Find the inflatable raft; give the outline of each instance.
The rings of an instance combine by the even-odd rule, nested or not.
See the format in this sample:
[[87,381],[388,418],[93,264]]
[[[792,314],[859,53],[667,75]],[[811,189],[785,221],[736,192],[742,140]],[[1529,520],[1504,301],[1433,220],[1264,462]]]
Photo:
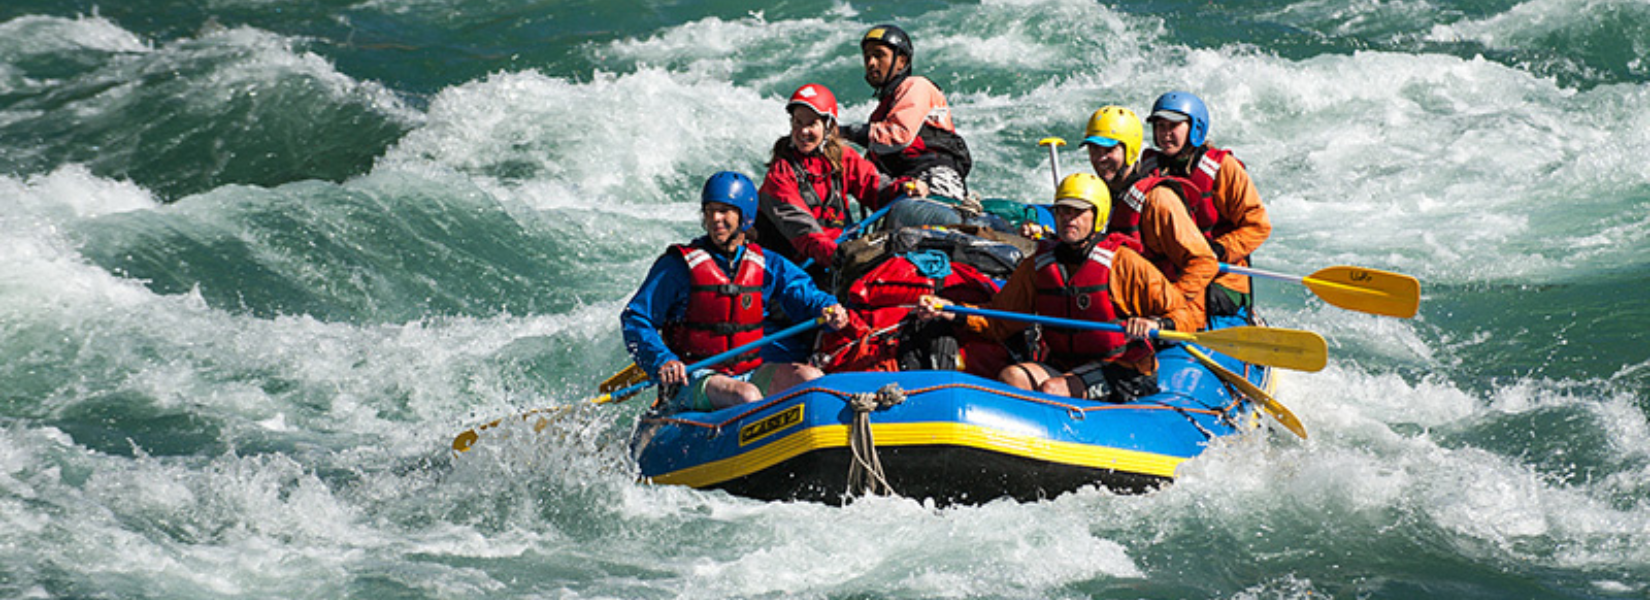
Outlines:
[[[1260,419],[1253,405],[1179,344],[1160,351],[1159,394],[1122,404],[1079,400],[1025,391],[957,371],[864,372],[828,375],[754,403],[711,412],[647,413],[640,418],[631,445],[643,478],[654,483],[723,490],[741,496],[767,500],[804,500],[839,504],[849,499],[850,440],[857,414],[850,402],[858,394],[882,394],[883,406],[865,412],[864,422],[887,484],[899,495],[945,504],[978,504],[1005,497],[1031,502],[1094,484],[1125,493],[1149,490],[1173,481],[1178,465],[1199,455],[1213,439],[1258,428]],[[1204,350],[1203,354],[1270,393],[1273,369],[1250,365]]]

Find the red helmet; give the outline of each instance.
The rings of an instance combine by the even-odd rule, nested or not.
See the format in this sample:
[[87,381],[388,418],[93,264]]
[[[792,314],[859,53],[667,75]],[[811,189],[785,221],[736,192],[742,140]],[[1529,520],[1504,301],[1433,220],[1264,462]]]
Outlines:
[[817,114],[827,117],[834,123],[838,118],[838,105],[833,93],[823,85],[811,83],[799,88],[792,94],[786,107],[788,113],[795,106],[802,105],[807,107]]

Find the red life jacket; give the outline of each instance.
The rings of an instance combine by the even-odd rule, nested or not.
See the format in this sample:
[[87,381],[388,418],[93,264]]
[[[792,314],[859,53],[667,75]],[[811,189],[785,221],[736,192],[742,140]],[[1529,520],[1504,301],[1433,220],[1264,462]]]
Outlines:
[[843,300],[848,306],[874,308],[915,305],[922,295],[933,294],[958,302],[980,304],[987,302],[999,291],[999,287],[988,277],[970,265],[958,262],[950,263],[951,273],[942,279],[934,279],[923,276],[915,264],[903,256],[895,256],[876,266],[852,284],[843,296]]
[[[1112,259],[1119,247],[1126,246],[1137,251],[1140,247],[1138,241],[1119,234],[1112,234],[1093,246],[1083,264],[1073,273],[1068,273],[1066,267],[1055,260],[1054,249],[1057,242],[1043,241],[1034,256],[1036,268],[1036,314],[1083,321],[1114,322],[1120,318],[1109,292]],[[1044,326],[1042,335],[1049,348],[1051,356],[1068,363],[1077,363],[1095,360],[1138,362],[1150,356],[1153,348],[1145,340],[1129,341],[1123,333],[1097,330],[1081,330]]]
[[1219,214],[1213,200],[1213,190],[1217,175],[1230,151],[1209,146],[1198,148],[1197,154],[1187,163],[1191,166],[1186,173],[1171,173],[1169,168],[1162,163],[1162,155],[1154,150],[1149,149],[1144,153],[1140,163],[1141,172],[1145,177],[1169,176],[1187,179],[1197,191],[1196,195],[1182,195],[1191,214],[1206,238],[1212,241],[1234,229],[1231,220]]
[[[673,249],[680,253],[688,266],[691,281],[687,308],[683,320],[666,326],[665,336],[669,346],[685,362],[695,362],[759,339],[763,336],[764,311],[762,285],[766,270],[764,252],[755,244],[747,244],[732,281],[705,249],[689,245],[673,245]],[[759,351],[754,349],[733,360],[712,368],[729,375],[743,373],[760,365]]]
[[[1195,209],[1187,198],[1200,198],[1201,192],[1192,181],[1184,178],[1160,175],[1147,175],[1132,183],[1127,191],[1114,200],[1106,232],[1128,236],[1139,244],[1144,242],[1139,230],[1146,194],[1154,188],[1161,186],[1168,188],[1186,202],[1196,225],[1205,238],[1212,240],[1211,233],[1216,216],[1211,203],[1204,210]],[[1154,264],[1168,279],[1175,280],[1178,276],[1178,270],[1167,256],[1142,246],[1140,254]]]
[[[826,228],[842,229],[849,224],[849,215],[843,190],[846,173],[829,173],[829,162],[822,160],[816,162],[825,165],[827,172],[815,174],[804,167],[804,162],[795,155],[794,150],[785,154],[785,160],[789,163],[796,178],[799,194],[820,226]],[[822,199],[818,194],[814,184],[819,179],[826,180],[828,188],[827,196]]]
[[903,256],[895,256],[881,263],[856,280],[842,296],[843,304],[849,308],[851,325],[840,330],[824,332],[820,339],[818,352],[828,358],[820,368],[827,372],[868,371],[898,371],[899,334],[903,322],[922,295],[935,294],[957,302],[983,304],[999,291],[997,284],[969,264],[950,262],[951,273],[942,279],[924,277],[912,262]]

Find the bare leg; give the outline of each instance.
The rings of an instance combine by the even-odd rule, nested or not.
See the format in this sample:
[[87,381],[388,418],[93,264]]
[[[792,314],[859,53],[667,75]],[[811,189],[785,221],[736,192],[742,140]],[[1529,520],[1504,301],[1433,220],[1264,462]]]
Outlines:
[[813,366],[793,363],[774,363],[758,367],[768,373],[759,373],[751,379],[759,381],[768,380],[767,389],[763,389],[754,383],[739,380],[722,375],[715,375],[707,382],[705,393],[714,409],[719,409],[741,404],[761,401],[770,391],[781,391],[801,383],[822,377],[823,373]]
[[818,369],[810,365],[794,363],[764,365],[764,367],[773,369],[767,392],[771,393],[786,390],[796,385],[822,377],[823,373]]
[[744,403],[760,401],[763,396],[762,392],[753,384],[720,374],[710,376],[705,389],[705,395],[714,409],[720,409]]
[[1036,390],[1052,376],[1040,364],[1027,362],[1012,365],[1003,369],[999,374],[998,379],[1004,383],[1019,389],[1030,390]]
[[1045,394],[1083,399],[1087,397],[1087,388],[1080,377],[1073,375],[1067,374],[1059,377],[1053,377],[1044,381],[1039,388]]

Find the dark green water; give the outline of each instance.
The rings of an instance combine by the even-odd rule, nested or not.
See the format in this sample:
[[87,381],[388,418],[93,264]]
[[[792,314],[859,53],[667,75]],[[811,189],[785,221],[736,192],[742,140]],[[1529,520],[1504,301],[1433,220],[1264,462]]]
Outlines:
[[[1650,177],[1650,6],[1635,0],[859,3],[381,1],[21,2],[0,6],[0,597],[125,598],[305,597],[722,598],[1646,598],[1650,584]],[[1042,136],[1076,138],[1088,113],[1109,102],[1144,110],[1164,90],[1191,89],[1211,104],[1213,142],[1236,149],[1256,179],[1276,226],[1260,266],[1300,274],[1340,263],[1415,274],[1425,286],[1421,315],[1402,321],[1339,311],[1281,283],[1259,288],[1272,323],[1321,332],[1331,344],[1328,370],[1284,376],[1278,394],[1313,434],[1307,442],[1276,433],[1226,441],[1186,465],[1176,486],[1137,498],[1091,490],[1043,502],[939,510],[901,499],[836,507],[757,503],[713,493],[635,485],[625,446],[638,406],[575,408],[544,435],[498,442],[455,460],[444,449],[457,430],[524,408],[574,404],[625,362],[616,314],[662,246],[693,234],[696,188],[708,172],[732,168],[755,174],[785,126],[782,97],[811,80],[835,89],[850,120],[871,111],[854,46],[865,27],[890,20],[904,24],[916,37],[919,69],[944,86],[978,163],[971,184],[987,195],[1039,201],[1050,193]]]

